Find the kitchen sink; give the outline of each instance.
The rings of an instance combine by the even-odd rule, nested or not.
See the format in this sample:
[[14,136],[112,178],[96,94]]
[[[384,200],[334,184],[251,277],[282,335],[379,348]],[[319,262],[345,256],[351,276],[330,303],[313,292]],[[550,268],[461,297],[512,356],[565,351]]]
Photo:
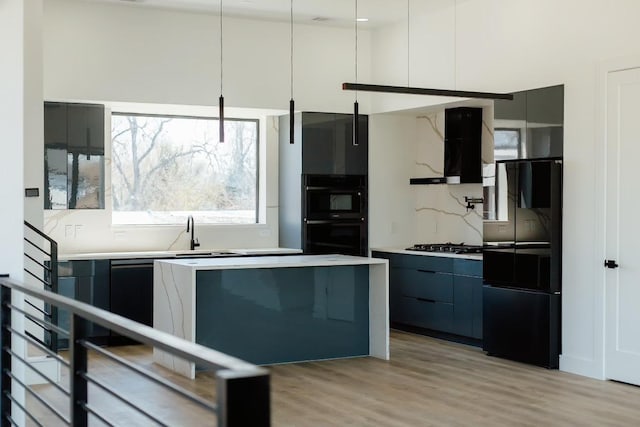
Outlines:
[[235,252],[221,250],[223,251],[199,252],[201,251],[195,252],[189,252],[177,253],[173,255],[177,258],[203,258],[224,257],[235,256],[239,256],[242,254]]

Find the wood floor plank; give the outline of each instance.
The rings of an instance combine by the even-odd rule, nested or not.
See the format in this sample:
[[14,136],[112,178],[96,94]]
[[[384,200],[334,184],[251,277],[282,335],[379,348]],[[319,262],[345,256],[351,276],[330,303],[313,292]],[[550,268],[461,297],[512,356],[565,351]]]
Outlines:
[[[477,348],[398,331],[391,331],[391,361],[369,358],[357,358],[271,366],[272,418],[274,426],[306,427],[325,426],[381,426],[388,427],[423,426],[629,426],[640,425],[640,388],[610,381],[601,381],[487,356]],[[171,425],[182,426],[216,425],[213,419],[205,420],[203,412],[194,405],[179,401],[171,394],[140,379],[101,357],[92,354],[90,361],[90,372],[123,389],[128,400],[142,402],[145,408]],[[215,399],[215,376],[207,372],[199,372],[195,380],[188,380],[154,364],[151,359],[151,349],[144,346],[130,346],[110,349],[210,400]],[[91,387],[90,398],[95,398],[95,406],[109,411],[110,419],[119,425],[150,425],[145,419],[132,417],[131,411],[101,391]],[[55,394],[52,386],[37,386],[48,397]],[[45,413],[32,399],[28,399],[29,408]],[[44,424],[48,426],[61,425],[48,415]],[[64,401],[58,396],[55,402],[62,406]],[[101,425],[93,418],[90,425]]]

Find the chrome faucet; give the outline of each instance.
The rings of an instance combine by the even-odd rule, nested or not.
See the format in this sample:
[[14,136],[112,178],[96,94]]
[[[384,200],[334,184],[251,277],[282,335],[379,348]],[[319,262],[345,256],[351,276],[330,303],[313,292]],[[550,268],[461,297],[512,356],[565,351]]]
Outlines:
[[190,246],[190,250],[194,250],[195,248],[200,246],[200,243],[199,243],[197,238],[194,238],[195,226],[194,219],[192,215],[189,215],[187,221],[187,227],[186,231],[187,233],[191,232]]

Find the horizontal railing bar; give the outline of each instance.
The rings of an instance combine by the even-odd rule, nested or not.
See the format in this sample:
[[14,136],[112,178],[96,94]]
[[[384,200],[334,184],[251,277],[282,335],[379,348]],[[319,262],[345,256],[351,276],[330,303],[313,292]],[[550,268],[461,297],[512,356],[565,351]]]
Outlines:
[[24,315],[35,323],[40,323],[44,330],[52,330],[65,336],[69,336],[69,332],[55,325],[48,321],[41,319],[37,318],[23,310],[11,304],[6,304],[6,306]]
[[206,409],[215,413],[217,412],[217,406],[195,394],[183,388],[176,385],[162,377],[152,372],[148,371],[129,361],[117,355],[103,349],[83,339],[80,344],[87,348],[92,350],[117,363],[132,370],[145,377],[161,385],[203,407]]
[[4,369],[4,373],[8,375],[19,384],[37,400],[54,414],[61,420],[68,425],[72,424],[65,416],[43,398],[30,387],[23,382],[14,375],[10,370]]
[[37,244],[25,237],[24,240],[35,248],[39,250],[44,254],[50,256],[50,253],[47,252],[43,249]]
[[[17,406],[21,409],[23,413],[29,417],[36,425],[40,427],[44,427],[44,425],[32,414],[16,399],[7,391],[3,393]],[[7,416],[8,420],[14,425],[18,426],[18,425],[8,414]]]
[[27,331],[25,331],[25,334],[31,338],[35,341],[41,344],[46,346],[46,343],[32,334],[31,332]]
[[12,333],[15,334],[28,341],[49,355],[68,368],[70,367],[70,363],[52,351],[48,348],[39,343],[30,337],[10,327],[6,326],[4,327]]
[[49,241],[49,243],[57,245],[55,241],[40,230],[25,220],[24,225],[31,229],[31,230],[35,232],[40,236]]
[[156,423],[161,426],[168,426],[165,424],[155,417],[143,409],[135,405],[110,387],[105,384],[100,382],[97,378],[88,373],[77,372],[78,376],[79,375],[87,381],[95,385],[119,400],[137,411]]
[[22,362],[25,366],[29,368],[47,381],[61,392],[67,396],[70,396],[70,392],[64,388],[59,384],[50,378],[26,360],[21,356],[17,354],[8,347],[5,347],[2,349],[18,360]]
[[1,277],[0,284],[43,300],[48,303],[75,314],[91,322],[96,323],[113,331],[148,345],[170,353],[178,357],[192,361],[207,368],[215,370],[224,369],[239,371],[248,376],[264,375],[268,372],[266,369],[256,366],[237,358],[198,344],[125,318],[121,316],[76,300],[72,299],[28,285],[23,284],[13,279]]
[[48,332],[51,332],[51,330],[44,327],[41,323],[37,321],[32,318],[28,318],[27,320],[29,320],[37,326]]
[[51,313],[49,313],[33,304],[31,301],[25,298],[24,301],[30,306],[37,311],[41,313],[47,317],[51,317]]
[[24,253],[24,257],[25,256],[31,260],[36,264],[41,267],[46,271],[50,272],[52,271],[51,268],[37,260],[28,254],[26,253]]
[[81,407],[88,413],[92,415],[108,426],[112,427],[116,426],[110,422],[90,406],[87,404],[83,402],[82,404],[81,402]]
[[50,287],[51,285],[46,281],[42,279],[38,276],[27,269],[25,267],[23,270],[37,280],[43,284]]

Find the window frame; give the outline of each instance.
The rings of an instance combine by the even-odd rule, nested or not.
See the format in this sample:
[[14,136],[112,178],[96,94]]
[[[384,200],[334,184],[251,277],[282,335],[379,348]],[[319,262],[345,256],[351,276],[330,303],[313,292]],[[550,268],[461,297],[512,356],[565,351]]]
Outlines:
[[[252,122],[256,124],[255,164],[255,214],[253,223],[205,223],[209,226],[224,226],[231,227],[260,225],[260,175],[261,171],[260,166],[261,122],[261,118],[247,118],[225,117],[223,121],[246,122]],[[112,130],[113,116],[138,117],[167,118],[219,121],[219,116],[198,115],[188,114],[175,114],[132,112],[128,112],[123,109],[113,110],[110,111],[109,126],[109,154],[111,165],[109,169],[110,180],[109,185],[113,188],[113,135]],[[116,212],[113,208],[113,194],[109,201],[111,208],[111,225],[119,227],[128,226],[160,227],[182,225],[182,223],[164,223],[160,224],[146,223],[127,224],[113,222],[113,213]],[[196,215],[199,211],[191,211],[188,213]]]

